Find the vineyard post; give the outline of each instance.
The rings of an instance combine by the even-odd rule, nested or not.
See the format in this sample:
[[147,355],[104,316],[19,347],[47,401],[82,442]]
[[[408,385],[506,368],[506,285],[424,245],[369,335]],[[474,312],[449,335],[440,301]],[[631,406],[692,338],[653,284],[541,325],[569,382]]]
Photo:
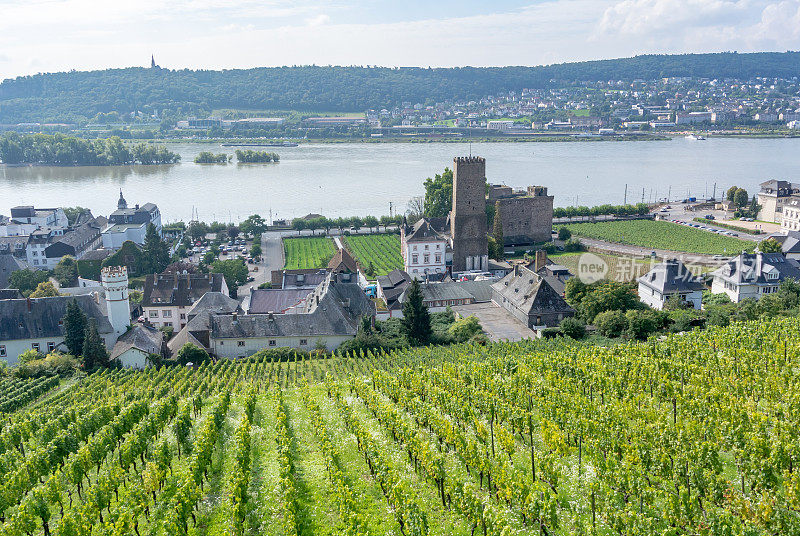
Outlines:
[[534,483],[536,480],[536,476],[535,459],[533,438],[532,415],[532,399],[533,398],[529,397],[529,414],[528,416],[529,432],[530,439],[531,457],[532,479]]
[[490,431],[491,439],[492,455],[494,458],[495,454],[494,434],[493,432],[494,410],[494,403],[492,403],[490,415]]

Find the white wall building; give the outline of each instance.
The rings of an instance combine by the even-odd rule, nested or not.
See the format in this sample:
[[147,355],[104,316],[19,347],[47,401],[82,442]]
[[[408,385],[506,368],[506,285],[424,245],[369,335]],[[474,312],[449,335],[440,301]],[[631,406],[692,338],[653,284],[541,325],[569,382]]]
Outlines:
[[702,303],[702,293],[706,286],[679,260],[670,259],[658,264],[646,274],[638,279],[638,293],[640,301],[657,310],[662,310],[670,299],[678,299],[683,304],[688,305],[697,310],[701,309]]
[[788,278],[800,280],[800,263],[792,259],[787,259],[782,253],[743,253],[726,263],[720,268],[713,272],[712,294],[726,293],[733,302],[739,302],[747,298],[758,299],[765,295],[777,292],[782,281]]
[[446,252],[448,243],[447,239],[435,230],[427,219],[423,218],[411,227],[405,226],[401,230],[401,250],[404,260],[405,271],[413,278],[424,279],[427,274],[442,274],[446,272]]

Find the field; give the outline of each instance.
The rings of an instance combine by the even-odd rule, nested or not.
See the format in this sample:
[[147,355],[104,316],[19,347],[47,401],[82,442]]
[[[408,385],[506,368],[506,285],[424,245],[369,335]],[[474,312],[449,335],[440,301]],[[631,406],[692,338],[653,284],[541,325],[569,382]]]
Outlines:
[[404,266],[399,235],[393,234],[374,234],[372,235],[353,235],[343,237],[344,243],[348,250],[366,271],[372,262],[375,271],[375,276],[385,275],[394,270],[402,270]]
[[300,237],[296,238],[283,238],[285,257],[285,269],[305,269],[324,268],[336,252],[336,248],[333,240],[327,237]]
[[776,319],[677,335],[663,340],[601,348],[559,340],[416,349],[384,354],[272,363],[260,354],[241,361],[136,371],[110,370],[70,381],[4,379],[0,439],[0,512],[4,535],[112,535],[433,535],[624,534],[799,534],[800,474],[797,359],[800,354],[800,319]]
[[566,226],[576,235],[605,241],[631,245],[651,249],[661,249],[682,252],[715,255],[735,255],[744,250],[751,251],[755,248],[755,242],[742,240],[668,222],[647,220],[636,220],[595,223],[570,224]]

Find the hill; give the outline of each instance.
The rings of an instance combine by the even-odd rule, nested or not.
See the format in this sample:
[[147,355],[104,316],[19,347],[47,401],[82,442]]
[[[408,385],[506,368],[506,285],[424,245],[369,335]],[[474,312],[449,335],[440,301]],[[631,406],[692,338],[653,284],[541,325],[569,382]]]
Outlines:
[[526,88],[543,88],[586,81],[652,79],[668,76],[748,79],[756,76],[789,78],[800,75],[800,52],[739,54],[735,53],[672,55],[645,55],[632,58],[592,61],[533,67],[441,68],[332,67],[306,66],[225,70],[219,71],[130,68],[83,72],[76,71],[28,76],[4,80],[0,85],[0,123],[39,122],[83,122],[100,113],[140,111],[178,117],[206,114],[215,109],[290,110],[341,112],[395,106],[404,101],[430,103],[451,100],[470,100],[501,92]]

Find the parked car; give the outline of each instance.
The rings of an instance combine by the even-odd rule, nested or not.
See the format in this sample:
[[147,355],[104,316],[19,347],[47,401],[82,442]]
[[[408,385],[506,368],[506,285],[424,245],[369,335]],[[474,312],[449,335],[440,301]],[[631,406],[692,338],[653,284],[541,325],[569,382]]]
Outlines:
[[715,216],[711,214],[708,214],[704,216],[705,219],[710,220],[715,220]]

